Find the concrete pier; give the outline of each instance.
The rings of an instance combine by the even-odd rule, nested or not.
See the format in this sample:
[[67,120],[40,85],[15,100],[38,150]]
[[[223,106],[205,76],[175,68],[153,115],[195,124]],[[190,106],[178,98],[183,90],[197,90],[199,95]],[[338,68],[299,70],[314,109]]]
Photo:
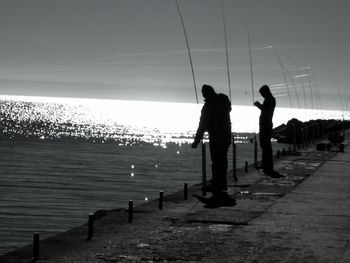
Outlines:
[[[66,262],[181,262],[350,262],[350,159],[349,146],[342,152],[316,151],[314,145],[299,154],[295,154],[282,156],[275,160],[275,168],[287,176],[276,179],[267,177],[258,170],[250,168],[247,174],[243,169],[237,171],[238,183],[233,182],[232,175],[228,175],[230,195],[234,195],[237,200],[237,206],[206,209],[192,194],[201,194],[201,185],[196,185],[188,188],[188,200],[183,199],[183,190],[170,195],[165,195],[163,199],[164,205],[163,210],[158,210],[158,199],[134,207],[133,223],[127,223],[128,214],[127,210],[100,211],[95,213],[94,238],[86,243],[86,224],[69,231],[41,241],[39,262],[51,263]],[[0,257],[0,263],[29,262],[32,255],[32,246],[30,245]]]

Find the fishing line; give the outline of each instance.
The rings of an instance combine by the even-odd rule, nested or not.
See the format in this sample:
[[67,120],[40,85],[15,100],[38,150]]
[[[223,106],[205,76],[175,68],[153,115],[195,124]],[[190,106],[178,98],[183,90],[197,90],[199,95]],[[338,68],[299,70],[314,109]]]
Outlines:
[[189,45],[189,43],[185,26],[181,12],[179,5],[177,0],[174,0],[175,3],[177,8],[179,17],[181,21],[182,26],[184,35],[187,48],[189,59],[191,69],[193,80],[194,89],[195,93],[196,101],[197,105],[199,104],[197,90],[196,82],[195,77],[194,70],[191,53]]

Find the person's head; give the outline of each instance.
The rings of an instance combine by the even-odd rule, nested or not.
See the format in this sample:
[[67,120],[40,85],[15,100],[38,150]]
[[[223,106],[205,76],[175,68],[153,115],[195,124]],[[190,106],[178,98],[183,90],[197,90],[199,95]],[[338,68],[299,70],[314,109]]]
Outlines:
[[211,86],[206,84],[202,86],[202,94],[205,99],[207,99],[214,96],[216,94],[214,88]]
[[260,93],[262,97],[267,98],[267,97],[271,97],[272,95],[270,89],[267,85],[263,85],[259,90]]

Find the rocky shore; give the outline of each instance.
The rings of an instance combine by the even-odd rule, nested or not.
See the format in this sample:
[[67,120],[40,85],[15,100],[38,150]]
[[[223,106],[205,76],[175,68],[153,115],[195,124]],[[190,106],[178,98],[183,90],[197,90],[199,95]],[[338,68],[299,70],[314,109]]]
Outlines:
[[286,123],[288,124],[283,124],[273,129],[273,136],[279,143],[296,144],[301,144],[313,142],[327,135],[330,142],[335,144],[338,143],[342,143],[344,140],[344,131],[350,128],[350,121],[346,120],[336,120],[332,119],[328,120],[321,119],[315,120],[311,120],[307,122],[302,122],[297,119],[293,118]]

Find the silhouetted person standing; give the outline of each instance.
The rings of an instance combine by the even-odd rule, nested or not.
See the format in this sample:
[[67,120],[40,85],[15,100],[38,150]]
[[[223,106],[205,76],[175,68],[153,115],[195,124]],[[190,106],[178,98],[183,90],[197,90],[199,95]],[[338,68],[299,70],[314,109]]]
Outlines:
[[272,177],[280,177],[281,175],[273,169],[273,154],[271,142],[273,125],[272,121],[275,108],[276,104],[276,101],[271,92],[269,86],[265,85],[260,88],[259,92],[264,99],[263,104],[257,101],[253,104],[261,110],[259,121],[259,125],[260,145],[262,149],[262,164],[263,172],[268,175]]
[[227,193],[227,172],[228,164],[227,155],[231,140],[231,123],[230,119],[231,103],[228,97],[223,94],[217,94],[212,86],[207,85],[203,85],[202,90],[202,94],[205,100],[202,110],[199,124],[192,147],[196,149],[206,131],[209,133],[209,142],[212,165],[212,178],[211,183],[204,189],[207,191],[213,193],[212,197],[205,200],[208,207],[230,206],[235,205],[235,199],[232,199]]

